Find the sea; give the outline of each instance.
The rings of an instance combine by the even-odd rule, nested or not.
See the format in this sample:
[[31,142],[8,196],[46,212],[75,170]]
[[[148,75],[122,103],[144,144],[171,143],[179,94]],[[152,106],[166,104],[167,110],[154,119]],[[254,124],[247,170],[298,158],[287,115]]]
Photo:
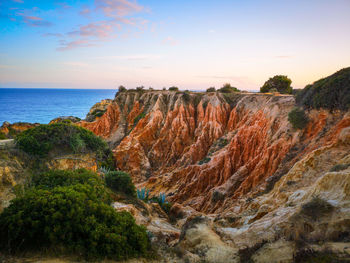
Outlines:
[[11,123],[18,122],[25,122],[47,124],[53,119],[60,116],[75,116],[84,119],[90,108],[96,103],[104,99],[113,99],[117,91],[118,90],[104,89],[50,89],[6,88],[0,88],[0,127],[5,120]]

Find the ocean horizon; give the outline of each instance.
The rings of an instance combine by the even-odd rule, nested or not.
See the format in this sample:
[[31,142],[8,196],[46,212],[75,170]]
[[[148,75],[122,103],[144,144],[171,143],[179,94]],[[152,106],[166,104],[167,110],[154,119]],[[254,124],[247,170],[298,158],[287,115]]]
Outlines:
[[56,117],[65,116],[74,116],[83,119],[94,104],[104,99],[113,99],[118,89],[56,89],[34,88],[0,88],[0,125],[6,121],[11,123],[18,122],[25,122],[46,124]]

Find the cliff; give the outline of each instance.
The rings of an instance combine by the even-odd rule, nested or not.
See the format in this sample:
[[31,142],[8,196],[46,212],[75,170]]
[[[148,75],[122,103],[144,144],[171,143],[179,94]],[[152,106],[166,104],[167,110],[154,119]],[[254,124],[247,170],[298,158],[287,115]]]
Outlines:
[[172,201],[191,206],[199,211],[210,213],[234,209],[243,200],[268,192],[279,178],[288,172],[295,162],[312,151],[322,146],[328,145],[335,141],[342,130],[350,125],[350,116],[341,112],[332,114],[326,111],[309,111],[310,124],[303,130],[294,130],[288,122],[288,113],[295,105],[294,97],[241,93],[228,94],[218,93],[187,93],[163,91],[145,91],[143,92],[126,92],[118,93],[115,99],[108,107],[106,113],[94,122],[80,122],[82,126],[105,138],[113,148],[117,167],[132,174],[135,182],[147,187],[154,193],[165,192]]

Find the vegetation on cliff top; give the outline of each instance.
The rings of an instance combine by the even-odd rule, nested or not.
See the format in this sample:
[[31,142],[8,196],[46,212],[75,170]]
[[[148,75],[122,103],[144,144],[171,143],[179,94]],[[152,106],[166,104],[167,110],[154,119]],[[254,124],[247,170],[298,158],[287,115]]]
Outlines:
[[341,70],[328,77],[319,80],[310,85],[308,85],[302,90],[298,92],[296,96],[296,100],[297,104],[306,108],[314,108],[318,109],[323,108],[331,110],[335,110],[337,109],[347,111],[350,107],[350,67]]
[[129,196],[136,197],[136,189],[129,174],[125,172],[121,171],[110,171],[105,174],[105,177],[106,185],[114,191],[119,192],[121,192]]
[[53,171],[33,178],[33,186],[22,195],[15,198],[0,216],[0,249],[14,253],[18,251],[36,251],[44,249],[51,249],[83,256],[88,259],[99,258],[112,258],[118,260],[146,255],[150,247],[148,238],[144,227],[136,225],[132,216],[126,212],[116,212],[109,204],[109,198],[103,182],[96,174],[85,170],[78,170],[74,171]]
[[292,94],[293,89],[292,89],[291,85],[292,81],[287,76],[281,75],[276,75],[265,82],[263,86],[260,88],[260,92],[264,93],[276,91],[282,94]]
[[29,154],[40,157],[46,157],[51,151],[58,150],[63,151],[61,150],[71,151],[75,153],[80,153],[95,152],[100,166],[105,166],[113,168],[114,163],[112,154],[106,143],[99,137],[90,131],[80,127],[64,122],[46,125],[44,124],[27,130],[23,132],[16,137],[16,142],[19,148]]

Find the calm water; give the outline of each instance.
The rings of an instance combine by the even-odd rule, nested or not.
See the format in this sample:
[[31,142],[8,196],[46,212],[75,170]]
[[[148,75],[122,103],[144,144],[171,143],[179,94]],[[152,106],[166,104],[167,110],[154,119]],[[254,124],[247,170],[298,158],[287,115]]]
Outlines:
[[108,98],[113,99],[117,90],[65,89],[6,89],[0,88],[0,127],[5,120],[11,123],[16,122],[31,122],[46,123],[55,118],[61,116],[75,116],[84,119],[89,110],[95,103]]

